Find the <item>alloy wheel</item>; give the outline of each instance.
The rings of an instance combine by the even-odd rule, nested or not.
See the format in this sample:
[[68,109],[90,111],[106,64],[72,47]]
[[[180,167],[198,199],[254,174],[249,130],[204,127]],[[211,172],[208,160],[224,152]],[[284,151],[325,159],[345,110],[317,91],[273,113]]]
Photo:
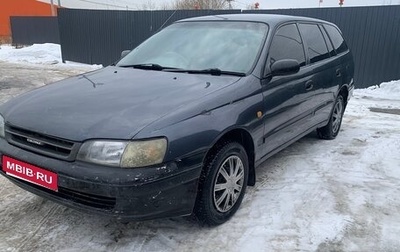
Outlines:
[[341,123],[343,112],[343,104],[342,100],[338,100],[338,101],[336,104],[332,115],[333,119],[332,124],[332,130],[335,134],[338,131]]
[[218,211],[223,213],[228,211],[234,206],[238,199],[241,193],[243,187],[244,179],[244,166],[242,160],[238,156],[234,155],[228,157],[222,164],[219,168],[215,181],[214,186],[213,193],[213,197],[215,206]]

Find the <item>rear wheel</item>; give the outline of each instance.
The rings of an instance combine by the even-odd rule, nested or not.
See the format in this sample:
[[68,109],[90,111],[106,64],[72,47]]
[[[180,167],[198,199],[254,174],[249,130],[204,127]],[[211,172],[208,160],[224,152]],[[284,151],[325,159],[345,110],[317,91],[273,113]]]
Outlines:
[[218,225],[227,221],[237,210],[242,202],[247,184],[249,168],[247,155],[243,146],[235,142],[229,142],[216,148],[206,160],[200,182],[198,194],[195,209],[195,214],[200,221],[209,225]]
[[345,105],[343,97],[340,93],[335,102],[335,104],[329,121],[327,125],[321,128],[317,129],[318,136],[323,139],[334,139],[338,134],[340,129],[344,111],[345,109]]

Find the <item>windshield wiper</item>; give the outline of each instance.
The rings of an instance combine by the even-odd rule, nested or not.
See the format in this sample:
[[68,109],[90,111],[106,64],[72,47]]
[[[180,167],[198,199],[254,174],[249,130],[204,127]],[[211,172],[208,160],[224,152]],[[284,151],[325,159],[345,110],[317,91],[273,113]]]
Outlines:
[[124,65],[119,65],[119,67],[132,68],[148,70],[152,70],[161,71],[167,69],[177,69],[173,67],[165,67],[158,64],[148,63],[144,63],[146,64],[142,64]]
[[168,67],[162,66],[158,64],[149,63],[145,63],[143,64],[121,65],[118,67],[132,68],[148,70],[164,71],[175,72],[183,72],[193,74],[210,74],[215,76],[226,75],[240,76],[241,77],[246,76],[246,74],[241,72],[227,71],[222,70],[218,68],[212,68],[200,70],[182,69],[183,68]]
[[182,69],[167,69],[167,71],[176,72],[184,72],[194,74],[210,74],[216,76],[225,75],[242,76],[240,77],[246,76],[246,74],[241,72],[227,71],[222,70],[218,68],[211,68],[209,69],[198,70]]

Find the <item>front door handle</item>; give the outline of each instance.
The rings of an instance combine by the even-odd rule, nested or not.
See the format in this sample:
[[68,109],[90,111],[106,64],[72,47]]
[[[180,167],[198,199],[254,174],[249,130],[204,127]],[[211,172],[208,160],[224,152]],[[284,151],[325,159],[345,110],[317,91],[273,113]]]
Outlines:
[[308,91],[313,89],[313,82],[314,81],[310,80],[306,82],[305,85],[305,89]]

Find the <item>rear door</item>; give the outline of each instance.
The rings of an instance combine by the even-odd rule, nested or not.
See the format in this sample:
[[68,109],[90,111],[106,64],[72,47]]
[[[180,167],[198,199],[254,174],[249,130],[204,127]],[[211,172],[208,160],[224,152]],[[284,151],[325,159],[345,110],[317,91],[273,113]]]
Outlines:
[[324,24],[323,27],[329,36],[328,40],[332,43],[336,62],[337,62],[336,66],[336,80],[339,85],[347,84],[352,85],[348,88],[352,89],[354,88],[353,83],[354,69],[354,65],[353,58],[345,41],[339,29],[332,25],[328,24]]
[[329,117],[331,109],[335,100],[336,91],[338,88],[337,76],[342,73],[337,69],[340,64],[331,54],[328,49],[328,45],[321,26],[316,23],[300,23],[298,24],[309,59],[309,63],[307,67],[310,72],[310,81],[309,79],[310,86],[308,90],[309,94],[307,104],[313,109],[313,116],[311,124],[308,126],[314,127],[327,120]]

